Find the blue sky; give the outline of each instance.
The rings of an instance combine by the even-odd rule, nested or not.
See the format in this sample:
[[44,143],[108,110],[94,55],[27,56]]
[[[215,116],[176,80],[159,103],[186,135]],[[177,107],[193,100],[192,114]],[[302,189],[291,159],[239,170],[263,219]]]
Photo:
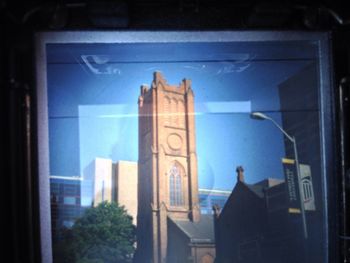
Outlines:
[[177,84],[184,78],[191,79],[195,96],[196,124],[196,133],[199,179],[199,187],[227,190],[231,190],[236,182],[236,166],[241,165],[245,168],[246,182],[253,183],[268,177],[283,178],[281,159],[284,155],[283,135],[269,121],[257,121],[249,118],[250,111],[263,111],[280,123],[278,85],[311,63],[315,55],[314,46],[308,43],[286,43],[283,47],[280,43],[244,43],[234,44],[230,43],[212,44],[208,43],[162,44],[55,45],[48,46],[48,86],[50,157],[50,174],[68,176],[83,175],[86,167],[97,157],[110,158],[115,162],[119,160],[138,161],[137,102],[141,84],[151,84],[154,70],[161,71],[169,84]]

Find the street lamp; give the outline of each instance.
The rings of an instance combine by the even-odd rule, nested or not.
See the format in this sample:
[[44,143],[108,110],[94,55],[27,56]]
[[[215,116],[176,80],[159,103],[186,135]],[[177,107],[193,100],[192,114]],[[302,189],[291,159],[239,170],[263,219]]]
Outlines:
[[306,239],[308,238],[307,227],[305,213],[304,203],[302,195],[302,187],[300,170],[298,158],[297,148],[296,141],[295,137],[290,136],[285,130],[283,130],[281,126],[274,120],[268,116],[260,112],[253,112],[249,115],[252,119],[261,120],[268,120],[272,122],[287,138],[289,140],[293,143],[295,162],[296,167],[298,184],[299,188],[299,195],[301,211],[303,227],[304,237]]

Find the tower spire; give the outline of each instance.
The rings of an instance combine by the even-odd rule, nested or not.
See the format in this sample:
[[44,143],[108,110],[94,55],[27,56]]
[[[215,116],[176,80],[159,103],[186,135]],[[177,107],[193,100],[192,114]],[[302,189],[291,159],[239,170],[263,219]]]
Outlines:
[[236,170],[237,174],[237,182],[243,182],[243,183],[245,182],[244,175],[244,168],[241,166],[237,166]]
[[155,263],[165,262],[167,257],[168,234],[167,230],[168,218],[173,218],[196,222],[200,220],[200,210],[198,196],[197,162],[195,138],[194,99],[194,94],[190,88],[191,84],[190,80],[185,80],[178,86],[167,84],[166,80],[160,72],[155,72],[150,90],[143,86],[139,99],[139,128],[138,189],[138,253],[145,256],[140,260]]

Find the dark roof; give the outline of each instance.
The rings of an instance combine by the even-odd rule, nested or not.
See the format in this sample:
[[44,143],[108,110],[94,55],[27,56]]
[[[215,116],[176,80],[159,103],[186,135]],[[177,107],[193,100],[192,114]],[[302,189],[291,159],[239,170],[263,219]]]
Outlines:
[[201,218],[199,222],[195,222],[182,220],[176,220],[169,217],[170,220],[190,239],[191,243],[215,243],[214,227],[213,216],[211,215],[201,215]]
[[248,188],[249,189],[259,197],[262,198],[264,197],[264,191],[263,193],[264,186],[260,185],[255,185],[245,184]]
[[268,189],[281,184],[284,183],[284,180],[271,178],[268,178],[254,184],[248,184],[244,183],[248,188],[249,189],[259,197],[262,198],[264,197],[264,188],[267,189]]
[[283,179],[271,178],[267,178],[259,182],[255,183],[255,185],[261,185],[265,187],[269,188],[273,187],[282,183],[284,183],[284,180]]

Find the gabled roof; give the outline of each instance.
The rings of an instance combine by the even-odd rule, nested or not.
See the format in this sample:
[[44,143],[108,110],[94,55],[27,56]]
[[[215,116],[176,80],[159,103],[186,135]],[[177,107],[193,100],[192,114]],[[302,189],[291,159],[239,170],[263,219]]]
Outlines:
[[283,179],[271,178],[267,178],[263,180],[254,184],[255,185],[261,185],[267,188],[273,187],[280,184],[284,182],[284,180]]
[[267,178],[263,180],[254,184],[250,184],[242,183],[246,186],[254,193],[259,197],[262,198],[264,197],[264,189],[271,188],[282,183],[284,183],[284,180],[271,178]]
[[252,184],[248,184],[242,183],[250,190],[260,198],[263,198],[264,196],[264,191],[263,193],[264,186],[260,185]]
[[199,222],[195,222],[182,220],[178,220],[172,219],[170,216],[169,218],[186,236],[190,239],[191,243],[215,243],[214,224],[212,215],[201,215],[201,218]]
[[264,189],[270,189],[275,188],[275,187],[280,185],[285,182],[284,180],[280,179],[271,178],[267,178],[259,182],[252,184],[248,184],[244,182],[238,180],[235,186],[224,207],[220,208],[222,209],[220,215],[224,214],[227,208],[230,204],[231,203],[236,201],[234,195],[237,189],[237,187],[243,187],[243,189],[246,189],[255,195],[257,198],[262,199],[264,198],[265,192],[264,194]]

